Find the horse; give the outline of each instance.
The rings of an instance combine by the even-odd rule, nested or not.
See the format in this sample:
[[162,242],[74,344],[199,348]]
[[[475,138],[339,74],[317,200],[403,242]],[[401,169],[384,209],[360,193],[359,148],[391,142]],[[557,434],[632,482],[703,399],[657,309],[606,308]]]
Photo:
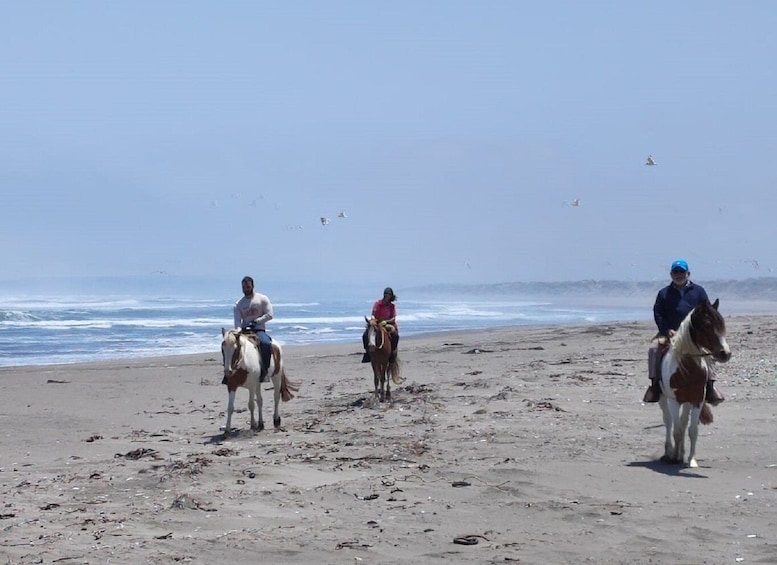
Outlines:
[[713,370],[712,361],[727,362],[732,355],[727,343],[725,322],[718,310],[719,298],[713,304],[706,300],[699,304],[687,315],[670,341],[670,346],[661,363],[661,385],[662,393],[659,401],[663,414],[663,421],[666,429],[665,452],[661,459],[665,463],[684,463],[684,435],[687,427],[690,441],[690,450],[688,456],[688,466],[692,468],[699,467],[695,457],[699,423],[708,424],[713,422],[712,412],[705,400],[706,383]]
[[389,330],[383,326],[374,318],[369,319],[365,317],[367,328],[367,341],[374,379],[374,392],[376,400],[384,401],[391,398],[390,382],[392,381],[396,384],[401,384],[400,365],[397,354],[391,361],[391,340]]
[[[236,390],[240,387],[248,388],[249,394],[248,406],[251,416],[251,430],[260,431],[264,429],[262,413],[263,404],[260,381],[261,371],[261,356],[257,345],[244,333],[239,330],[228,330],[222,328],[222,346],[224,377],[228,392],[227,416],[224,435],[228,437],[231,432],[231,420],[234,409]],[[268,370],[274,391],[274,406],[273,423],[276,431],[280,429],[281,421],[279,406],[281,400],[286,402],[292,399],[300,384],[288,380],[283,364],[282,347],[274,340],[271,345],[272,371]],[[258,407],[258,421],[254,415],[255,402]]]

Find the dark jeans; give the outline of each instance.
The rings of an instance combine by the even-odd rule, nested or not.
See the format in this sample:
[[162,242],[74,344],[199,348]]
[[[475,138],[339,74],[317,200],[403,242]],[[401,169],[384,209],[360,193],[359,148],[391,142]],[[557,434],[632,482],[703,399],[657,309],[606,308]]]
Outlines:
[[255,332],[257,339],[259,342],[260,354],[260,358],[262,366],[262,374],[266,373],[269,367],[272,356],[271,346],[272,338],[267,334],[265,330],[251,328],[249,331]]

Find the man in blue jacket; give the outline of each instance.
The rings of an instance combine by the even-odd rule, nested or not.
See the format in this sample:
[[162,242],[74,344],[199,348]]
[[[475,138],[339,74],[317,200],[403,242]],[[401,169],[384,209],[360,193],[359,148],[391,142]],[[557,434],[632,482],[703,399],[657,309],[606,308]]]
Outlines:
[[[675,334],[681,323],[690,312],[700,303],[708,299],[707,293],[702,286],[694,283],[690,279],[690,272],[687,262],[681,258],[672,263],[670,271],[671,283],[659,291],[653,309],[655,322],[659,332],[654,339],[649,350],[648,359],[651,384],[644,396],[643,403],[658,402],[661,392],[659,383],[660,379],[660,365],[661,359],[669,346],[669,339]],[[707,382],[706,395],[705,401],[714,406],[722,402],[725,398],[714,388],[714,377],[710,375]]]

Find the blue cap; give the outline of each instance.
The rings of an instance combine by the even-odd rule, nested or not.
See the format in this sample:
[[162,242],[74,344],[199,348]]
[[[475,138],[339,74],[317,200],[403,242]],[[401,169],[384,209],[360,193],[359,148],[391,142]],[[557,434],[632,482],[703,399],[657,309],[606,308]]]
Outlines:
[[689,271],[688,263],[684,260],[682,259],[678,259],[673,262],[671,266],[671,271],[676,271],[680,270],[685,272]]

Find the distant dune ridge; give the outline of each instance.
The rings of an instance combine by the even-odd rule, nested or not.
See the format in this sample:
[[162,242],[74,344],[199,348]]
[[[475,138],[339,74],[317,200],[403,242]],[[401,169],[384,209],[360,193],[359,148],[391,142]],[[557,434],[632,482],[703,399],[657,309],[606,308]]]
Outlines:
[[[640,281],[590,280],[555,282],[510,282],[491,284],[437,284],[414,287],[406,290],[422,294],[432,293],[447,294],[463,294],[501,296],[522,296],[527,297],[560,296],[581,297],[617,296],[627,298],[654,297],[660,288],[669,283],[668,276],[666,281]],[[711,298],[720,297],[722,303],[728,300],[777,302],[777,277],[763,277],[740,280],[713,280],[693,279],[706,289]]]

